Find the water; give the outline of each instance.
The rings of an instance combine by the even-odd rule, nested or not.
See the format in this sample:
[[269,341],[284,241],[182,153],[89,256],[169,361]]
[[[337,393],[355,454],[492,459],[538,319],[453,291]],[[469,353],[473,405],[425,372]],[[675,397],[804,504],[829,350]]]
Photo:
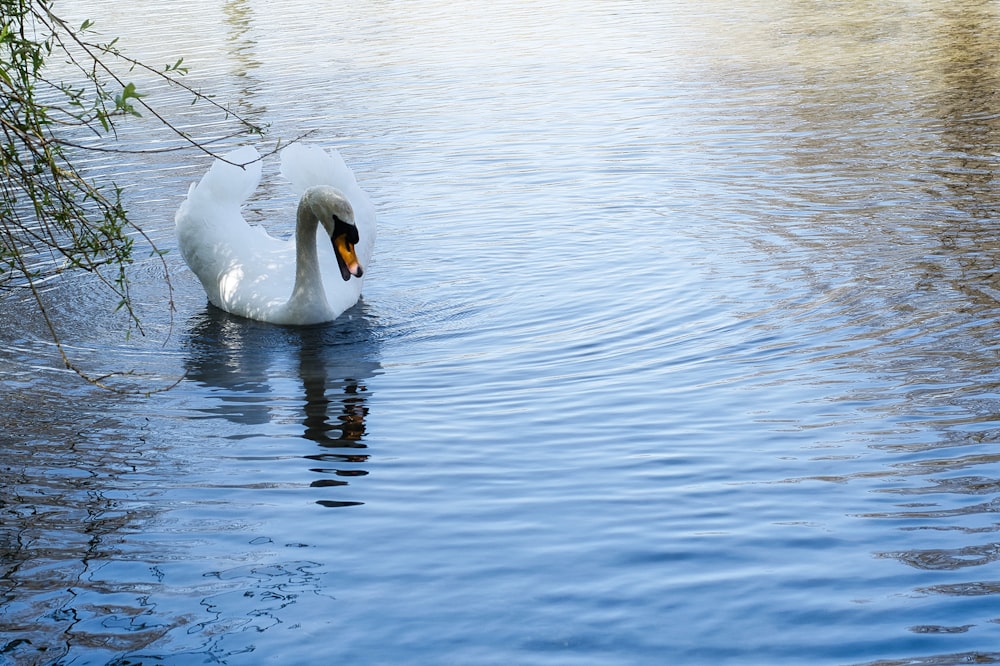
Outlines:
[[[1000,662],[1000,523],[998,218],[1000,6],[975,0],[899,2],[491,3],[489,7],[418,2],[323,8],[290,0],[164,3],[154,0],[99,7],[74,0],[60,8],[75,19],[93,15],[104,32],[156,65],[184,55],[196,82],[270,129],[269,144],[302,134],[340,149],[380,211],[380,235],[362,303],[332,325],[298,331],[242,321],[211,309],[175,250],[166,255],[177,313],[169,317],[162,265],[140,256],[133,287],[147,334],[126,336],[126,321],[84,275],[49,282],[46,302],[64,315],[59,331],[73,358],[88,372],[136,371],[120,383],[175,388],[148,397],[109,395],[62,369],[29,297],[3,294],[0,498],[3,538],[0,664],[184,663],[731,664],[939,664]],[[172,213],[208,161],[193,152],[88,157],[88,169],[126,184],[130,210],[158,244],[173,251]],[[200,139],[223,136],[231,126],[181,92],[139,78],[159,103]],[[248,216],[280,232],[295,206],[271,164]],[[131,148],[169,148],[178,142],[148,119],[124,124],[120,141]]]

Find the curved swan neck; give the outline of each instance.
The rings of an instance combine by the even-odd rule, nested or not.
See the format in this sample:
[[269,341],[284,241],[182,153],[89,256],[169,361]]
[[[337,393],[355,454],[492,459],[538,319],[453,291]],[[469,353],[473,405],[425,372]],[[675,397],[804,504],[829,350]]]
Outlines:
[[316,235],[319,222],[307,200],[301,200],[298,208],[295,237],[296,241],[296,267],[294,288],[289,301],[289,307],[306,307],[313,305],[327,307],[327,302],[318,260]]
[[304,255],[311,255],[314,259],[317,255],[315,246],[315,242],[307,242],[314,241],[319,222],[317,217],[312,211],[307,201],[303,200],[299,203],[297,212],[296,229],[297,258],[300,265]]

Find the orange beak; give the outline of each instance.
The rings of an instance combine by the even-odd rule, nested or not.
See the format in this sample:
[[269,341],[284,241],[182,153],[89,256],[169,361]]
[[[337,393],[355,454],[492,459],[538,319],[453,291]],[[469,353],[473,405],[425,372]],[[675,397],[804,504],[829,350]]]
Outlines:
[[352,275],[359,278],[363,276],[363,269],[357,257],[354,244],[349,241],[346,234],[340,234],[333,239],[333,244],[343,279],[347,281]]

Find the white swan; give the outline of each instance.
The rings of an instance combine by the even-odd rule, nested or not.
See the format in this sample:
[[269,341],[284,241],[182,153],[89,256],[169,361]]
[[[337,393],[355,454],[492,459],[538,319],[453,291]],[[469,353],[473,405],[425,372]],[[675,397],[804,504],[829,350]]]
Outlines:
[[217,160],[197,185],[193,185],[175,217],[177,239],[182,255],[203,286],[210,303],[228,312],[252,319],[279,324],[306,325],[331,321],[359,300],[365,268],[371,256],[375,237],[375,210],[338,153],[293,143],[281,152],[281,172],[301,195],[294,238],[285,241],[271,237],[262,227],[250,227],[240,212],[241,205],[257,187],[262,172],[258,152],[252,147],[241,148]]

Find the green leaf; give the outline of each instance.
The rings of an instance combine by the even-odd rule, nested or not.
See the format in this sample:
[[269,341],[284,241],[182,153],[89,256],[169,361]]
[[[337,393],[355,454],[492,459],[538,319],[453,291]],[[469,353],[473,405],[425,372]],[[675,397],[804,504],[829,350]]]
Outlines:
[[115,102],[116,110],[136,116],[141,115],[135,107],[131,104],[129,100],[142,98],[144,95],[138,93],[134,84],[131,82],[125,85],[121,93],[115,97]]
[[186,66],[183,66],[183,57],[177,60],[173,65],[166,65],[163,72],[173,72],[178,74],[183,75],[187,74],[189,70]]

